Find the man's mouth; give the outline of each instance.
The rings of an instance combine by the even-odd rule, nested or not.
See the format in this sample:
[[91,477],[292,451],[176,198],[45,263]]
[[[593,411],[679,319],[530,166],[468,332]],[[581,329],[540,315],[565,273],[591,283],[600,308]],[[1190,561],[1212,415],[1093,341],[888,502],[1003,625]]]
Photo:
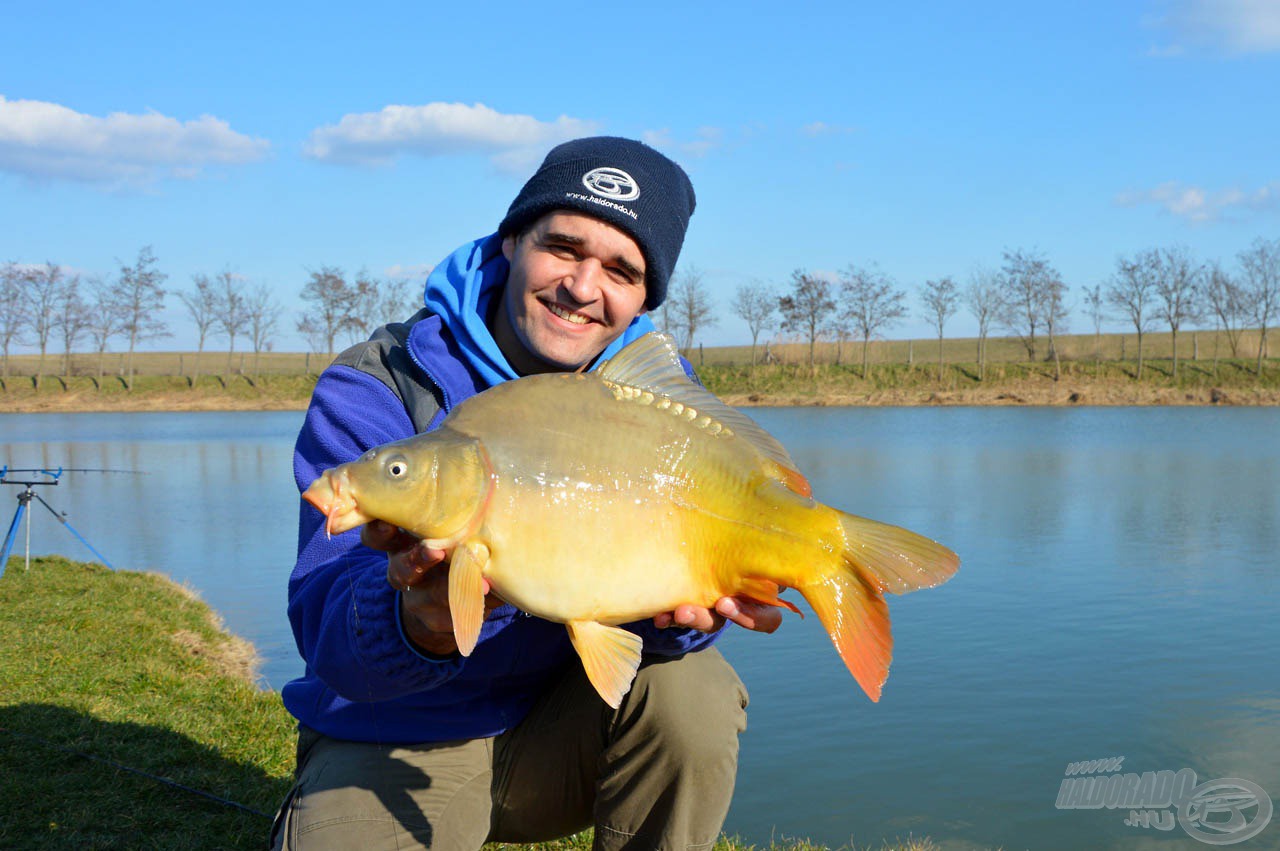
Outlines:
[[557,316],[573,324],[580,325],[588,324],[591,320],[588,316],[574,312],[553,303],[547,303],[548,309]]

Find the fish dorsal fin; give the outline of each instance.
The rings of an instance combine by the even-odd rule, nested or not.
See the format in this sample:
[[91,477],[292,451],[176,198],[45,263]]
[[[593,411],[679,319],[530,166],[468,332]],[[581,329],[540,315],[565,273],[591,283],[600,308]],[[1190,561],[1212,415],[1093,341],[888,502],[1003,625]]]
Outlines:
[[727,405],[694,381],[685,373],[675,341],[669,335],[651,332],[627,346],[597,369],[595,374],[608,383],[649,393],[694,410],[727,428],[735,435],[748,441],[766,456],[803,480],[788,452],[776,439],[743,413]]

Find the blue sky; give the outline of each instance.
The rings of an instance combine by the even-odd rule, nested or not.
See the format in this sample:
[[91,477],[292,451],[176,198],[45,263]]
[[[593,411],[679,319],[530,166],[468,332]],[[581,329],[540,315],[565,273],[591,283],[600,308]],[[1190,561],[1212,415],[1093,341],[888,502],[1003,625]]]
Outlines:
[[[240,4],[30,4],[1,0],[0,44],[0,261],[55,262],[83,275],[109,275],[151,244],[173,291],[191,287],[191,275],[229,269],[253,284],[266,283],[291,311],[309,270],[325,264],[417,279],[456,246],[492,230],[543,153],[562,139],[596,132],[645,138],[683,164],[699,196],[681,262],[699,268],[721,307],[721,323],[702,338],[709,345],[750,341],[744,325],[727,310],[735,287],[754,278],[782,286],[795,268],[834,274],[849,264],[876,264],[910,294],[914,317],[890,331],[891,338],[931,334],[914,295],[922,281],[949,274],[964,284],[975,265],[998,266],[1003,248],[1041,249],[1077,293],[1111,274],[1118,255],[1177,242],[1228,265],[1255,237],[1280,238],[1280,3],[1272,0],[1150,0],[1060,3],[817,3],[477,4],[481,15],[455,4]],[[180,340],[191,332],[174,297],[167,318]],[[948,334],[973,334],[977,326],[963,310],[949,323]],[[304,344],[287,320],[275,347],[300,350]]]

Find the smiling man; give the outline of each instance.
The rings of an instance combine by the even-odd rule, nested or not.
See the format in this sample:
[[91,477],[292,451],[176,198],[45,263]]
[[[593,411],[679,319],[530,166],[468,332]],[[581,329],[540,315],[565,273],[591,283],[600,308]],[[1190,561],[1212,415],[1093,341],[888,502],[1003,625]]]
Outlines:
[[[470,657],[458,655],[447,604],[448,556],[380,522],[328,539],[320,513],[302,506],[298,558],[289,583],[289,617],[307,671],[282,689],[285,705],[299,721],[296,781],[275,822],[272,847],[290,849],[478,849],[486,841],[521,842],[559,837],[594,825],[596,848],[704,849],[717,838],[730,801],[747,698],[739,679],[712,645],[726,619],[751,629],[771,631],[781,622],[777,610],[732,597],[718,601],[714,610],[688,605],[628,627],[644,638],[644,660],[630,692],[615,711],[589,685],[562,626],[531,617],[490,596],[480,640]],[[460,247],[429,275],[422,310],[343,353],[319,379],[297,443],[294,462],[296,483],[303,489],[325,469],[355,458],[374,446],[434,428],[458,402],[499,383],[533,373],[589,369],[653,328],[644,312],[662,304],[695,202],[692,185],[679,165],[637,141],[602,136],[565,143],[553,149],[513,202],[496,233]]]

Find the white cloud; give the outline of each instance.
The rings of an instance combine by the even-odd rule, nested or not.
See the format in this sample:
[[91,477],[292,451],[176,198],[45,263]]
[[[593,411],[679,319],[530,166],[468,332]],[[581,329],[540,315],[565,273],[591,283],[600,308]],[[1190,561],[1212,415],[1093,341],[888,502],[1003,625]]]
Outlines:
[[146,184],[163,177],[191,179],[207,165],[233,165],[261,160],[271,147],[266,140],[252,138],[233,131],[226,122],[208,115],[186,122],[154,112],[140,114],[112,113],[104,117],[87,115],[58,104],[31,100],[8,100],[0,94],[0,169],[27,177],[63,179],[116,186]]
[[386,165],[404,153],[427,157],[467,153],[487,154],[497,169],[525,174],[535,167],[549,148],[560,142],[594,133],[598,129],[595,122],[563,116],[553,121],[541,121],[528,115],[504,114],[484,105],[435,102],[416,106],[390,105],[377,112],[346,114],[336,123],[313,130],[304,148],[306,156],[323,161],[368,165]]
[[651,146],[683,157],[700,158],[705,156],[713,150],[722,146],[724,142],[724,131],[720,128],[705,125],[696,130],[693,138],[687,141],[676,141],[668,128],[645,131],[640,140]]
[[806,136],[813,137],[833,135],[843,135],[856,132],[857,128],[848,126],[833,125],[823,121],[815,121],[801,127],[801,133]]
[[398,279],[405,279],[413,281],[425,280],[434,269],[434,265],[427,263],[418,263],[414,264],[394,264],[384,269],[384,274],[387,278]]
[[1199,223],[1237,217],[1240,213],[1260,212],[1280,208],[1280,180],[1253,190],[1230,188],[1212,192],[1200,187],[1181,185],[1175,182],[1168,182],[1147,190],[1133,190],[1120,193],[1115,202],[1124,206],[1156,205],[1166,212],[1194,223]]
[[1167,0],[1163,3],[1164,13],[1150,18],[1148,22],[1158,28],[1170,30],[1176,43],[1151,48],[1147,54],[1155,56],[1177,56],[1185,52],[1185,43],[1231,54],[1244,54],[1280,51],[1280,4],[1274,0]]

